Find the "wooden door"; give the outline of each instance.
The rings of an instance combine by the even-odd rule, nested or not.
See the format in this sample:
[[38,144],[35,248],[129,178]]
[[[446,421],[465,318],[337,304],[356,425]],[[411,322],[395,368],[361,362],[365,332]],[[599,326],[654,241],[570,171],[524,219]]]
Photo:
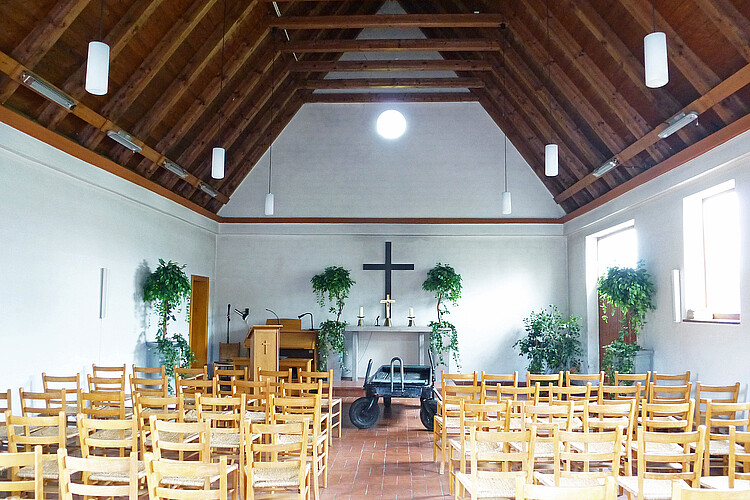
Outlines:
[[192,274],[191,279],[190,322],[189,344],[195,355],[196,360],[193,365],[200,367],[207,364],[208,336],[209,291],[209,278]]
[[[614,315],[612,310],[612,306],[607,306],[607,321],[603,320],[604,311],[602,305],[603,300],[600,295],[598,298],[599,304],[599,345],[600,349],[599,358],[599,367],[602,371],[602,361],[604,353],[604,348],[610,343],[620,337],[620,331],[623,326],[623,316],[620,308],[614,308]],[[625,342],[629,344],[634,343],[633,339],[627,335]]]

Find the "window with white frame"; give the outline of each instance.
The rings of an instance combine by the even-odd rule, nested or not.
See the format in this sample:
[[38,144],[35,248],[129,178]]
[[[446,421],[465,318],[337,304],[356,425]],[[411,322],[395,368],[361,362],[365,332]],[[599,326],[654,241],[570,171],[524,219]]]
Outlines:
[[687,319],[707,321],[722,321],[737,322],[740,318],[739,247],[739,209],[734,180],[731,180],[685,198],[683,203],[684,213],[685,302]]
[[605,274],[610,267],[630,267],[635,268],[637,265],[637,245],[636,232],[633,219],[599,234],[596,239],[597,259],[597,276],[601,276]]

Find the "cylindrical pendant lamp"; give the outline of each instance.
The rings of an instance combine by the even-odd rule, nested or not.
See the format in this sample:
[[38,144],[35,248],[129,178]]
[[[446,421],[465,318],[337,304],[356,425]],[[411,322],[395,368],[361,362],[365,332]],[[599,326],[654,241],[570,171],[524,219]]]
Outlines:
[[668,70],[667,39],[664,32],[653,32],[645,36],[644,41],[644,52],[645,82],[647,87],[652,88],[656,88],[661,87],[667,84],[669,79]]
[[212,151],[212,163],[211,174],[212,178],[217,179],[224,179],[225,163],[225,149],[220,147],[214,147]]
[[264,210],[265,215],[273,215],[274,213],[274,194],[269,192],[266,196],[265,199],[265,212]]
[[86,70],[85,87],[86,91],[95,95],[105,95],[108,90],[108,77],[109,69],[110,49],[108,45],[102,42],[96,41],[90,41],[88,49],[88,54]]
[[512,213],[511,197],[511,193],[508,191],[504,191],[502,194],[501,204],[502,206],[502,215],[508,215]]
[[545,175],[550,177],[558,175],[558,145],[553,143],[545,145]]

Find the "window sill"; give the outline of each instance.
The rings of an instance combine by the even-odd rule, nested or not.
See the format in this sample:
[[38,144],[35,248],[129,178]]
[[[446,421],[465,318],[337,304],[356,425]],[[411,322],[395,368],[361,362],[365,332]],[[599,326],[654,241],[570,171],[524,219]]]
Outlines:
[[683,319],[682,322],[687,323],[717,324],[740,325],[741,321],[740,320],[728,319]]

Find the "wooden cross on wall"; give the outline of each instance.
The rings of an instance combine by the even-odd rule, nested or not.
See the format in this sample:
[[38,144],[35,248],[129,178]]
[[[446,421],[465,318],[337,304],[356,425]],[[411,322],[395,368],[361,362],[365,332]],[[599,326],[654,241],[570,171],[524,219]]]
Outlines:
[[385,273],[385,285],[384,298],[388,299],[393,296],[391,292],[391,272],[394,270],[414,270],[414,264],[396,264],[392,263],[391,242],[385,242],[385,262],[382,264],[363,264],[363,270],[383,270]]

